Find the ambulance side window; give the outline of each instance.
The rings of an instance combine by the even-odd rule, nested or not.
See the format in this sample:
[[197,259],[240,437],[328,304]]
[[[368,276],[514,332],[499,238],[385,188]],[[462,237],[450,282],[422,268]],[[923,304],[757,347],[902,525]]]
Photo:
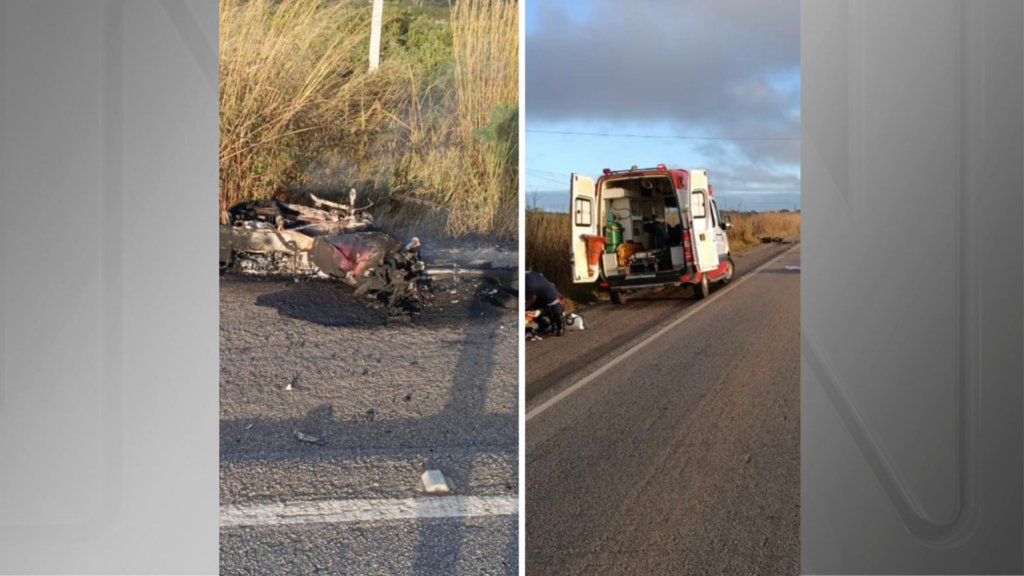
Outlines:
[[704,218],[707,216],[706,201],[706,197],[703,192],[699,191],[692,192],[693,200],[691,203],[692,209],[692,218]]
[[577,198],[575,201],[575,224],[578,226],[591,226],[593,222],[592,213],[592,200],[585,198]]
[[711,209],[712,219],[712,226],[716,229],[719,225],[719,221],[720,219],[716,201],[712,197],[711,201],[712,211]]

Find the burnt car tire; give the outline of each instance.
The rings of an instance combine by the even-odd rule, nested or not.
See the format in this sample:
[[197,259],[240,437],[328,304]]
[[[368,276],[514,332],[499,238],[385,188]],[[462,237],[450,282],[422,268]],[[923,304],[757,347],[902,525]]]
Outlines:
[[612,302],[617,305],[623,305],[627,303],[628,297],[626,291],[616,290],[610,290],[610,298]]

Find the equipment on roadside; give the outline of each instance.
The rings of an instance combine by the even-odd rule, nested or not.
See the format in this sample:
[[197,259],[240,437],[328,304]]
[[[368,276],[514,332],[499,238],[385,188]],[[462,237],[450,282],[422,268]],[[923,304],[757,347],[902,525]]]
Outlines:
[[605,226],[605,235],[607,239],[606,249],[606,253],[612,254],[616,254],[620,245],[622,244],[623,232],[623,226],[614,220],[611,212],[608,212],[609,218]]
[[565,321],[567,330],[584,330],[585,326],[583,317],[577,314],[573,313],[566,316]]

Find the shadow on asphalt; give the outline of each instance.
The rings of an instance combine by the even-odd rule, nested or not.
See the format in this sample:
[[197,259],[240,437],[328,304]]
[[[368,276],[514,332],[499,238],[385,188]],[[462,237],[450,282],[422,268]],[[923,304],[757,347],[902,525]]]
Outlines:
[[[484,383],[489,381],[494,369],[494,340],[500,329],[495,323],[474,321],[480,316],[482,307],[490,305],[474,300],[465,317],[467,328],[460,348],[461,352],[453,374],[449,401],[438,417],[443,421],[454,421],[468,416],[472,420],[488,416],[485,407],[488,389]],[[456,541],[442,543],[445,549],[438,553],[434,544],[427,541],[428,533],[426,526],[421,527],[420,542],[415,570],[416,574],[441,574],[451,572],[438,564],[436,559],[452,557],[457,561],[461,553],[466,530],[466,518],[454,520],[458,523]],[[502,560],[507,573],[518,574],[518,566],[509,566],[509,559],[518,557],[517,521],[506,536],[506,549],[512,552]],[[512,414],[516,422],[511,444],[518,445],[518,414]],[[440,468],[435,459],[431,458],[429,468]]]
[[[469,455],[492,453],[518,454],[518,413],[496,414],[487,412],[488,383],[494,371],[497,337],[502,328],[500,322],[479,320],[503,316],[505,312],[493,305],[474,299],[471,303],[455,310],[426,312],[402,327],[441,324],[447,327],[465,327],[462,339],[451,344],[461,350],[448,392],[450,399],[441,412],[422,418],[376,421],[371,411],[361,420],[335,421],[334,406],[325,404],[313,408],[301,419],[284,420],[246,419],[220,422],[220,459],[236,461],[270,459],[292,459],[316,451],[328,459],[333,451],[367,450],[423,447],[423,438],[440,438],[440,445],[465,447]],[[301,282],[279,291],[257,297],[256,305],[277,309],[281,315],[332,327],[380,329],[389,325],[386,313],[355,301],[350,289],[325,282]],[[413,572],[417,574],[448,574],[458,566],[467,532],[466,518],[450,518],[438,521],[456,523],[454,539],[442,542],[429,541],[430,521],[421,522],[419,530],[419,540]],[[518,574],[518,521],[511,523],[503,544],[506,552],[500,560],[504,573]],[[294,430],[325,440],[324,446],[299,443],[295,438]],[[445,459],[427,453],[428,467],[444,470]],[[394,402],[416,402],[414,397],[394,398]],[[518,492],[518,479],[511,478],[509,488]],[[257,450],[250,448],[254,441],[262,448]],[[467,474],[474,475],[471,467]]]
[[[446,291],[432,292],[421,310],[410,316],[389,316],[386,310],[370,299],[357,297],[351,287],[336,282],[316,281],[289,282],[276,281],[285,287],[275,292],[259,295],[254,299],[257,306],[275,309],[281,316],[329,327],[368,329],[441,326],[456,328],[467,326],[481,319],[501,317],[504,312],[495,305],[480,302],[476,296],[474,288],[468,284],[460,287],[458,294],[452,295]],[[467,307],[466,302],[471,300],[472,304]]]

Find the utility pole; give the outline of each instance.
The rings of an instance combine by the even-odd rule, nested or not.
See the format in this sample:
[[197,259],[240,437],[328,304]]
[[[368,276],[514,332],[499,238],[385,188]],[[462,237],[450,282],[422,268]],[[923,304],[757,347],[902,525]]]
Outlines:
[[372,18],[370,44],[369,63],[369,69],[371,72],[379,68],[381,32],[382,22],[383,0],[373,0]]

